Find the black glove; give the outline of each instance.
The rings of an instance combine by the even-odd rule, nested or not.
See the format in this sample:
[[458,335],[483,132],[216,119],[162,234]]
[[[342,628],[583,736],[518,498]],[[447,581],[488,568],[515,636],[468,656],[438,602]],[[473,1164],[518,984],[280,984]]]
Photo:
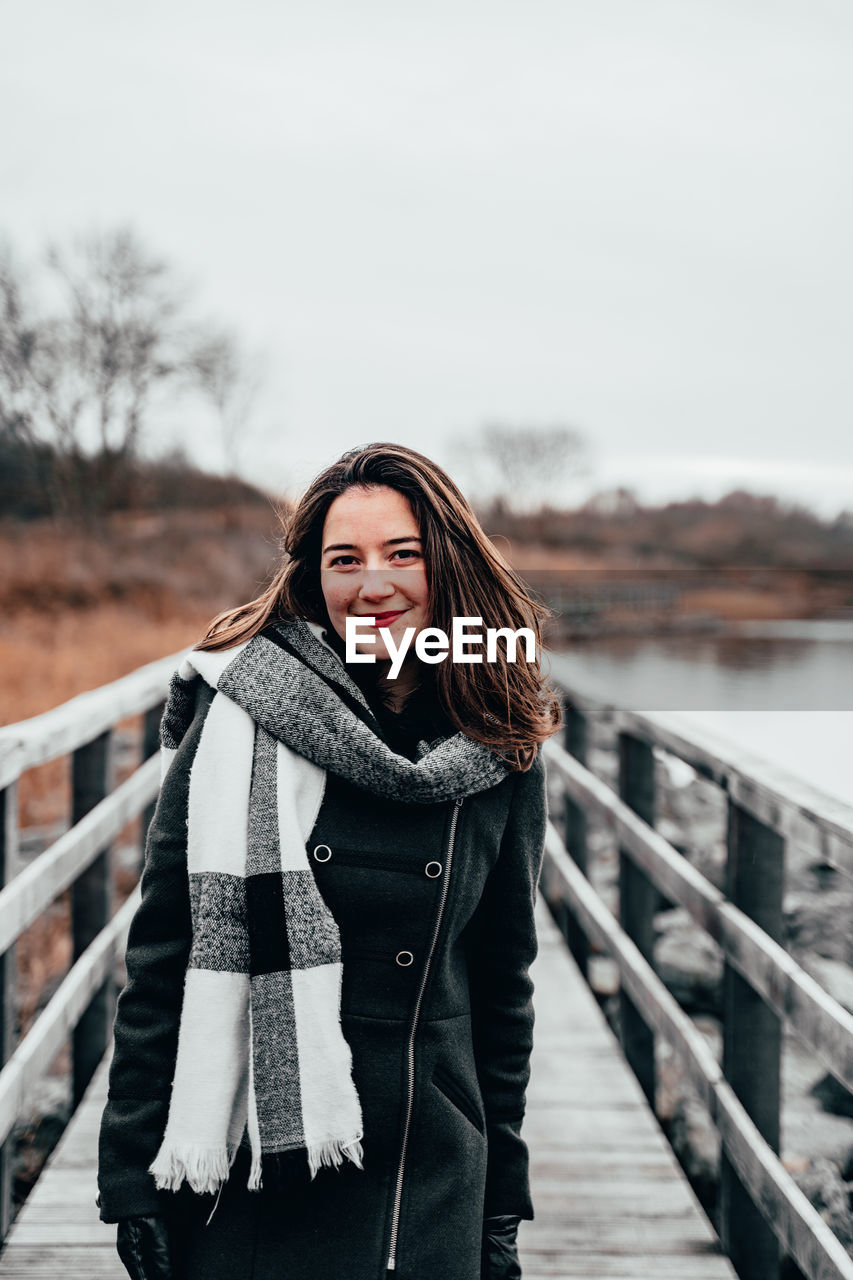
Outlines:
[[118,1222],[116,1243],[119,1257],[132,1280],[173,1280],[173,1275],[167,1218],[160,1215],[125,1217]]
[[512,1215],[499,1215],[485,1218],[483,1222],[483,1240],[482,1249],[481,1280],[523,1280],[517,1249],[516,1236],[521,1217]]

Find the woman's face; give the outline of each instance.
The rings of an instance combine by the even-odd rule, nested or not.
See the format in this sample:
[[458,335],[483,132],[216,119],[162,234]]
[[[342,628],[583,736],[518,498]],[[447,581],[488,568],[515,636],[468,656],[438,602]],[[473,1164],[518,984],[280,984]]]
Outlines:
[[321,546],[321,584],[331,623],[342,640],[346,638],[346,617],[375,617],[375,643],[358,642],[356,652],[374,654],[379,662],[393,658],[378,628],[387,627],[398,646],[407,628],[415,627],[407,661],[413,657],[415,637],[428,623],[428,588],[420,532],[408,499],[398,491],[384,485],[368,488],[352,487],[332,501],[324,523]]

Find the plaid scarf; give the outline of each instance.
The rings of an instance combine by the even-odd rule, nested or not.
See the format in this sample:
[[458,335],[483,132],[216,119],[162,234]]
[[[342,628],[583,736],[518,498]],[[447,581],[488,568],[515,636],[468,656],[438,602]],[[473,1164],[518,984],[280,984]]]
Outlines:
[[252,1152],[248,1189],[260,1188],[264,1156],[305,1147],[311,1178],[323,1164],[339,1166],[345,1158],[362,1168],[362,1112],[351,1073],[352,1058],[339,1021],[342,967],[339,930],[316,885],[305,845],[319,813],[328,769],[381,797],[412,802],[440,802],[485,790],[503,779],[509,766],[502,756],[460,732],[418,745],[414,762],[390,750],[363,694],[318,625],[300,620],[275,625],[247,642],[221,652],[190,651],[173,677],[161,728],[163,778],[194,715],[196,682],[200,677],[215,689],[190,768],[187,850],[192,929],[168,1119],[161,1146],[150,1168],[158,1188],[177,1190],[184,1180],[198,1193],[221,1190],[246,1129]]

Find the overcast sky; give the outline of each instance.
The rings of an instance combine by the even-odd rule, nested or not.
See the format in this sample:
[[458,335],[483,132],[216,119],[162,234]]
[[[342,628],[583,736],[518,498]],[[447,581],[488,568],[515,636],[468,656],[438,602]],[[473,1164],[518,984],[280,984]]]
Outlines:
[[[716,495],[737,484],[804,498],[829,515],[853,503],[853,74],[853,9],[846,0],[443,0],[415,6],[395,0],[150,0],[135,6],[108,0],[3,3],[0,168],[0,230],[24,251],[79,229],[127,222],[195,282],[202,309],[230,321],[269,357],[268,382],[244,456],[246,472],[270,487],[297,489],[344,448],[378,438],[409,443],[449,463],[451,435],[474,436],[483,421],[574,425],[590,440],[592,472],[566,498],[615,484],[633,485],[642,497]],[[202,461],[219,464],[218,441],[197,437],[194,448]]]

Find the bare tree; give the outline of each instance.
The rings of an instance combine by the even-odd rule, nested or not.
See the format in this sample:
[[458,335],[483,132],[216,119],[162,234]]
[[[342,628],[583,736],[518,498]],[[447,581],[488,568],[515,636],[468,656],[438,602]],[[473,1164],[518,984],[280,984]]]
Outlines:
[[519,512],[530,511],[559,496],[569,481],[588,472],[586,439],[578,430],[562,425],[546,427],[487,423],[472,442],[461,445],[457,455],[468,472],[475,487],[501,499],[507,508]]
[[48,266],[65,293],[61,315],[53,322],[58,348],[53,367],[64,375],[51,391],[58,401],[63,391],[77,410],[73,425],[66,416],[72,434],[65,447],[80,452],[83,432],[89,433],[101,462],[99,505],[108,505],[138,449],[144,418],[157,391],[173,381],[185,364],[187,337],[181,314],[184,300],[165,263],[149,254],[130,230],[123,228],[113,232],[82,237],[67,251],[52,245],[47,254]]
[[[63,375],[65,360],[63,336],[55,319],[40,315],[33,294],[33,283],[8,246],[4,246],[0,258],[0,430],[6,442],[34,460],[40,448],[52,447],[62,459],[74,452],[81,398],[71,392]],[[61,506],[61,475],[58,467],[48,469],[47,483],[51,486],[50,497],[55,509]]]
[[31,448],[50,446],[57,460],[52,472],[54,510],[70,514],[105,510],[114,505],[131,479],[146,421],[164,392],[176,395],[193,391],[214,407],[221,427],[228,463],[234,462],[238,434],[260,378],[260,370],[250,374],[233,334],[212,330],[187,317],[187,294],[166,262],[151,254],[128,227],[79,237],[70,246],[48,248],[40,277],[22,270],[8,250],[0,255],[0,431]]
[[0,251],[0,422],[5,433],[21,442],[30,442],[34,437],[34,416],[32,366],[38,336],[24,274],[9,245],[4,245]]
[[247,353],[234,331],[229,329],[211,327],[208,331],[202,332],[188,362],[190,378],[212,405],[217,417],[221,439],[224,467],[227,474],[234,475],[238,473],[242,448],[245,444],[256,399],[264,378],[265,362],[260,353]]

